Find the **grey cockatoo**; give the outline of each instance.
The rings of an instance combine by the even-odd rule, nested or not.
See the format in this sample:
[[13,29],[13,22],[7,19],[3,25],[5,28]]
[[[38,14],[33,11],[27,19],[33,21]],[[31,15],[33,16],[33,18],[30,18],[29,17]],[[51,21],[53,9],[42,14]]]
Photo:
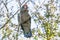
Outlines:
[[20,14],[18,14],[18,22],[22,29],[24,33],[24,36],[27,37],[27,38],[32,36],[31,27],[31,18],[29,14],[28,13],[28,6],[25,4],[24,4],[21,9]]

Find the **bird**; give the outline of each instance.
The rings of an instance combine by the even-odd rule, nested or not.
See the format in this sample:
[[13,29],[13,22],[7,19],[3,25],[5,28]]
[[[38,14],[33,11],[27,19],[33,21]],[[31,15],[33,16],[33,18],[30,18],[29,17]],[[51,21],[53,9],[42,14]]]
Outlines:
[[20,12],[18,15],[18,22],[21,27],[21,28],[23,31],[24,37],[30,38],[31,37],[32,37],[31,24],[31,16],[27,13],[29,12],[27,4],[25,4],[21,7]]

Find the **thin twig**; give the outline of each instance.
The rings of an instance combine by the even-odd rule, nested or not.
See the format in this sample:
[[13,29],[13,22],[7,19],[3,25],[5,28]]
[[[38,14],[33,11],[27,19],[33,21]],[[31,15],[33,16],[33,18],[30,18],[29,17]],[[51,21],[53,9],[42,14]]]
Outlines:
[[7,20],[7,21],[0,29],[4,28],[7,23],[16,15],[19,10],[14,14],[14,15]]

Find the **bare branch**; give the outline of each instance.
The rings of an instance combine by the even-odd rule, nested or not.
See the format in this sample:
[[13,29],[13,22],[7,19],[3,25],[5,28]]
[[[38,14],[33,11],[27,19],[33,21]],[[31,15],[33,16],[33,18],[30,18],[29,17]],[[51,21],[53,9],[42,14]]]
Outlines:
[[7,20],[7,21],[0,29],[4,28],[7,23],[16,15],[19,10],[17,10],[17,11],[13,16],[8,19],[10,20]]

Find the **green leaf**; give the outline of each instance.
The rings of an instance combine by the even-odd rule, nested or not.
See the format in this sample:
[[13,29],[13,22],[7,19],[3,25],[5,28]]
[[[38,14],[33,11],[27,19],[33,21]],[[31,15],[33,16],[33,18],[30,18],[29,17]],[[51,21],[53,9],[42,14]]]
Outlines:
[[38,37],[36,36],[33,38],[36,40],[38,40]]

